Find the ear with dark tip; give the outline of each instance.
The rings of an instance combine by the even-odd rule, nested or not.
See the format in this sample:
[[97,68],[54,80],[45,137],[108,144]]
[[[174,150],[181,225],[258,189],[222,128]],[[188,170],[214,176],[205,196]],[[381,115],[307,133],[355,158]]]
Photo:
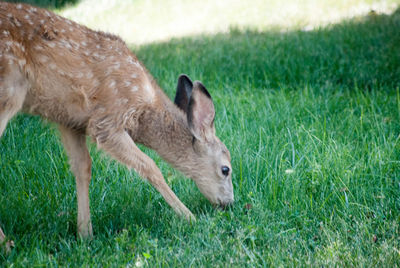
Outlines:
[[215,110],[213,102],[211,97],[207,90],[201,82],[194,82],[192,94],[190,99],[189,104],[187,115],[189,127],[192,133],[196,139],[203,140],[210,140],[215,134],[214,122],[215,114]]
[[187,112],[191,94],[192,94],[193,84],[189,77],[187,75],[183,74],[179,76],[176,94],[174,102],[177,106],[185,112]]

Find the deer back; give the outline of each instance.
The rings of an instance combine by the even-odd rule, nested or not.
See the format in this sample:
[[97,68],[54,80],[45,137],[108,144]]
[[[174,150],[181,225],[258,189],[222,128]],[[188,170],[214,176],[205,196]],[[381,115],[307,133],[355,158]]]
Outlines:
[[[155,94],[151,77],[143,66],[120,38],[110,34],[91,30],[74,22],[46,10],[23,4],[11,4],[2,2],[0,6],[0,26],[2,66],[11,65],[17,65],[26,78],[29,85],[27,94],[23,107],[25,112],[36,114],[70,127],[79,128],[85,128],[92,117],[96,115],[126,117],[126,113],[133,113],[132,108],[136,111],[143,109],[154,101]],[[7,72],[2,75],[7,76]]]

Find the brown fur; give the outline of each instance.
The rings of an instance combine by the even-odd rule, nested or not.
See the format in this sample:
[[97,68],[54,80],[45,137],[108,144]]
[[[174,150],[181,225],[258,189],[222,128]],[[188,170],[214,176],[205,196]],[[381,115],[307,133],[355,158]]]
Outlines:
[[[213,124],[204,125],[199,114],[203,113],[213,120],[214,108],[208,93],[204,94],[199,82],[194,82],[192,98],[194,118],[199,118],[192,127],[188,122],[188,111],[183,111],[170,101],[136,57],[118,37],[105,33],[93,31],[48,11],[23,4],[13,4],[1,2],[0,10],[0,136],[4,130],[8,121],[20,110],[27,113],[36,114],[59,124],[63,143],[70,159],[71,169],[76,178],[78,201],[78,232],[82,237],[92,236],[88,196],[91,168],[91,160],[87,149],[85,136],[89,134],[98,146],[122,163],[134,169],[154,186],[177,213],[190,220],[195,218],[169,188],[153,160],[139,150],[135,143],[140,143],[155,150],[166,160],[196,182],[203,194],[214,203],[225,204],[233,201],[231,176],[224,178],[218,173],[221,165],[230,166],[230,157],[228,151],[221,141],[216,137]],[[0,228],[0,243],[5,238]]]

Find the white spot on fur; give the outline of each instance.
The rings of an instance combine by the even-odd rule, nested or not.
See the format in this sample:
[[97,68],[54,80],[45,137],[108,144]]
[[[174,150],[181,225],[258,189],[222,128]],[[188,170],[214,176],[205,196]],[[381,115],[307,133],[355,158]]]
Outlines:
[[134,62],[133,58],[130,56],[125,60],[129,63],[131,64],[135,63]]
[[151,102],[153,101],[155,94],[154,90],[152,88],[149,84],[146,84],[145,87],[145,89],[148,94],[148,101]]
[[93,77],[93,73],[91,72],[87,72],[86,74],[86,78],[89,79],[91,79]]
[[53,48],[57,45],[55,43],[51,42],[49,42],[48,45],[49,47]]
[[96,45],[96,48],[99,49],[100,49],[100,45]]
[[65,33],[67,31],[65,29],[61,29],[61,33]]
[[10,35],[10,32],[6,30],[4,30],[3,33],[3,35],[7,36]]
[[115,63],[109,67],[109,70],[113,71],[111,70],[118,70],[120,68],[120,64],[121,63],[117,62]]
[[130,86],[131,84],[131,82],[127,81],[124,82],[124,83],[126,87]]
[[82,41],[81,44],[82,46],[86,47],[87,43],[84,41]]
[[145,90],[150,93],[153,94],[154,93],[151,87],[149,86],[151,85],[146,84],[145,86]]
[[50,62],[49,67],[51,70],[55,70],[57,67],[55,63],[51,63]]
[[113,69],[112,67],[108,67],[105,73],[107,76],[111,74]]
[[43,20],[44,19],[40,20],[40,24],[44,24],[46,22]]
[[97,79],[93,79],[92,82],[93,87],[96,88],[100,86],[100,83]]
[[62,39],[61,41],[60,39],[60,46],[67,48],[71,50],[72,48],[72,47],[68,41]]
[[131,86],[131,91],[134,92],[138,91],[139,87],[137,86],[133,86],[132,88]]
[[113,80],[110,80],[109,85],[108,84],[109,88],[114,88],[116,84],[117,83]]
[[131,74],[131,78],[135,78],[133,79],[137,78],[137,74]]
[[18,9],[22,9],[22,5],[20,4],[19,4],[15,7]]
[[48,57],[44,55],[40,55],[39,57],[39,61],[43,63],[45,63],[50,59]]
[[127,103],[128,101],[129,100],[125,98],[123,99],[118,99],[117,103],[119,104],[117,105],[123,105]]
[[69,43],[77,50],[79,49],[80,45],[78,43],[71,39],[69,39]]
[[30,20],[30,16],[27,14],[23,17],[27,20]]
[[140,68],[141,69],[143,69],[139,62],[135,61],[134,63],[133,61],[133,65],[134,65]]
[[23,25],[16,19],[15,18],[14,22],[17,27],[21,27]]
[[22,60],[18,60],[18,63],[21,68],[23,68],[25,66],[26,62],[26,60],[24,59],[20,59]]

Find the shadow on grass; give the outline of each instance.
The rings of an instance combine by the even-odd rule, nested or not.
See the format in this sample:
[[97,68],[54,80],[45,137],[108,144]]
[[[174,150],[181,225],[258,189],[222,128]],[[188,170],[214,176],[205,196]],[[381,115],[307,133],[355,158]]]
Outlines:
[[25,3],[44,8],[55,9],[62,8],[66,6],[67,5],[75,4],[79,2],[79,0],[7,0],[7,2],[16,3]]
[[[310,31],[291,31],[285,32],[275,31],[259,32],[250,30],[246,31],[231,30],[228,34],[219,34],[212,36],[200,36],[188,38],[174,39],[169,42],[146,45],[135,49],[138,55],[162,84],[162,80],[171,75],[171,68],[178,67],[174,74],[186,73],[205,82],[215,82],[217,86],[230,87],[237,89],[278,88],[282,87],[293,88],[309,85],[324,88],[340,87],[351,88],[355,86],[365,89],[377,87],[393,88],[399,86],[400,76],[400,21],[400,9],[390,15],[377,15],[371,12],[368,16],[357,18],[323,28]],[[164,70],[157,66],[165,66]]]

